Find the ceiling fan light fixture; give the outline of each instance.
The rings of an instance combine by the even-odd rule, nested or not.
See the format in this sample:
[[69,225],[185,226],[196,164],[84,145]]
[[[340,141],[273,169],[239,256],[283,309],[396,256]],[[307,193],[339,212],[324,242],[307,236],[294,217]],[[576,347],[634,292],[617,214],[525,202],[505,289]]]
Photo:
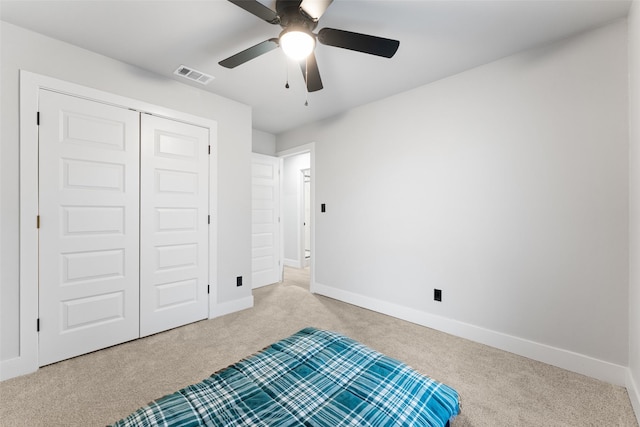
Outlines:
[[303,29],[295,28],[283,31],[279,38],[280,46],[287,56],[297,61],[304,59],[310,55],[315,46],[315,37],[309,32]]

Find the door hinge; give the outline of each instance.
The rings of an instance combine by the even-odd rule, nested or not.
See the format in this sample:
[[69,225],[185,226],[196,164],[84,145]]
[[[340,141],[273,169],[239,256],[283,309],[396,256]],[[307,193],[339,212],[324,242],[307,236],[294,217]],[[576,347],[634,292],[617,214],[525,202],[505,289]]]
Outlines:
[[208,153],[210,156],[211,152],[211,147],[209,144],[208,149]]
[[40,320],[41,319],[37,318],[37,323],[36,321],[37,325],[36,325],[37,327],[37,332],[41,331],[40,330]]
[[207,294],[211,293],[210,292],[210,285],[207,285]]
[[211,219],[209,214],[208,217],[208,224],[210,224],[210,219]]
[[41,125],[40,124],[40,112],[37,112],[37,120],[36,118],[37,126]]
[[38,230],[40,227],[40,217],[41,216],[37,215],[37,220],[36,222],[37,224],[36,225]]

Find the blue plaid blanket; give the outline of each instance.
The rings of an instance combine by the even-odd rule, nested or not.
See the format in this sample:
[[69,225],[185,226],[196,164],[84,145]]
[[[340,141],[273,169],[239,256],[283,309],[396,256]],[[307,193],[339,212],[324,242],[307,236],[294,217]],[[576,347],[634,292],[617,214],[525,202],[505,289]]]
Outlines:
[[421,375],[407,366],[340,334],[313,328],[306,328],[290,337],[275,343],[258,353],[222,370],[201,382],[156,400],[113,425],[117,427],[134,426],[256,426],[274,427],[305,426],[444,426],[459,413],[458,393],[448,386]]

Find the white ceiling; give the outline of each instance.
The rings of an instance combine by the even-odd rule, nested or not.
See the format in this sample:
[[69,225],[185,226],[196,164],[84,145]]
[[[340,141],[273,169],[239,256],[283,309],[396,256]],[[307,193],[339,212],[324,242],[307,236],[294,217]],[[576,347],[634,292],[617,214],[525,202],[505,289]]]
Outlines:
[[[90,50],[153,72],[252,106],[254,128],[276,134],[303,124],[338,114],[356,106],[399,93],[528,48],[596,27],[625,16],[631,1],[605,0],[596,1],[576,0],[439,1],[413,0],[335,0],[321,19],[317,28],[330,27],[400,40],[400,48],[392,60],[318,44],[315,53],[325,89],[308,95],[309,106],[305,107],[306,91],[299,65],[287,61],[279,48],[231,70],[218,66],[219,61],[268,38],[276,37],[282,28],[266,23],[226,0],[162,0],[150,1],[132,0],[68,1],[0,0],[0,18],[5,21]],[[183,64],[212,75],[216,78],[206,86],[172,75],[176,68]],[[274,1],[260,0],[264,4],[275,9]],[[288,73],[291,88],[284,89]]]

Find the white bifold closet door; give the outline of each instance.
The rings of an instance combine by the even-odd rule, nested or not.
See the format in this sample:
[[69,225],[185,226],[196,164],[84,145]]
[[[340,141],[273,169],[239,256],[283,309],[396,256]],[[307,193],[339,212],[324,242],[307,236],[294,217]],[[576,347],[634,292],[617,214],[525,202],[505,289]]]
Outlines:
[[40,217],[39,252],[39,314],[40,322],[39,345],[39,361],[41,366],[136,338],[139,333],[139,113],[41,89],[39,104],[40,111],[39,144],[39,213]]
[[208,246],[209,140],[208,129],[144,114],[141,117],[141,160],[140,197],[141,205],[140,234],[141,238],[140,261],[140,335],[144,336],[203,319],[208,316]]
[[206,318],[208,314],[208,220],[209,190],[208,129],[41,89],[39,103],[40,116],[39,139],[39,361],[41,366]]

